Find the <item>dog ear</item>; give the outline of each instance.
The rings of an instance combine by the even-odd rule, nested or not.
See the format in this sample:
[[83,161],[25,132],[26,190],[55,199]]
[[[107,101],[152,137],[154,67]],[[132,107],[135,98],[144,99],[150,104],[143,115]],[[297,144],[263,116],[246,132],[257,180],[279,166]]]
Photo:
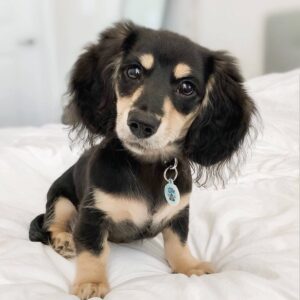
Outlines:
[[80,55],[71,72],[68,92],[70,96],[70,101],[65,110],[65,119],[67,123],[73,126],[73,130],[76,130],[79,137],[87,128],[87,138],[91,144],[96,136],[105,135],[114,128],[116,113],[116,97],[114,89],[114,76],[123,53],[127,51],[133,42],[136,26],[130,22],[119,23],[103,32],[100,36],[98,43],[90,45],[86,48],[84,53]]
[[203,101],[203,106],[195,120],[193,122],[187,134],[185,141],[185,151],[188,158],[193,162],[200,165],[200,167],[210,167],[219,169],[221,165],[229,161],[233,154],[239,150],[248,132],[251,125],[251,118],[256,109],[251,99],[247,94],[243,87],[243,79],[237,68],[235,60],[224,52],[219,51],[217,52],[212,52],[207,61],[208,69],[211,70],[207,80],[206,95]]

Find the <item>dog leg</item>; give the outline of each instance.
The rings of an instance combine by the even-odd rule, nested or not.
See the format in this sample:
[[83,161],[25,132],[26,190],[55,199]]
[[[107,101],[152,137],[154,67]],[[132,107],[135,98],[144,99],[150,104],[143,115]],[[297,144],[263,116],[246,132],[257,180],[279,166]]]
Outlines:
[[64,197],[60,197],[56,199],[51,209],[51,213],[46,214],[47,219],[46,220],[45,225],[50,233],[51,239],[51,245],[55,251],[61,255],[66,258],[71,258],[75,256],[75,247],[72,234],[70,231],[70,222],[74,217],[76,213],[76,208],[71,202],[71,201]]
[[212,266],[207,262],[202,262],[197,259],[193,257],[187,244],[188,228],[189,219],[188,206],[178,214],[172,221],[170,225],[163,230],[164,245],[165,249],[165,254],[166,258],[174,273],[182,273],[188,276],[195,275],[201,276],[199,275],[214,273]]
[[76,259],[76,275],[74,283],[71,290],[71,293],[78,296],[82,300],[88,299],[92,297],[104,297],[109,291],[109,286],[106,273],[106,266],[109,253],[109,246],[107,240],[107,232],[105,216],[101,212],[94,209],[82,209],[80,213],[79,222],[78,222],[74,232],[74,236],[76,248],[78,255]]

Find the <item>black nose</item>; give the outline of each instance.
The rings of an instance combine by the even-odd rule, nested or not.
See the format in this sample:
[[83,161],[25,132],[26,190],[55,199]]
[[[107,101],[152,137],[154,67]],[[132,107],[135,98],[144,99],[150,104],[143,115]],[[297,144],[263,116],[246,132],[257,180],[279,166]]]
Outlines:
[[157,130],[160,124],[160,121],[154,116],[151,113],[142,111],[134,110],[136,111],[131,111],[128,115],[127,125],[128,125],[131,131],[136,137],[141,138],[147,138],[153,135]]

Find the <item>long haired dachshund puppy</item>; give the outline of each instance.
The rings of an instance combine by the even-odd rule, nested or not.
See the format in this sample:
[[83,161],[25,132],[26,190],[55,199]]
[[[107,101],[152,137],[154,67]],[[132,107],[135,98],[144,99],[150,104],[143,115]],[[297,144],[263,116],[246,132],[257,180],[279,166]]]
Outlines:
[[[38,216],[32,221],[30,229],[30,240],[50,244],[60,254],[67,258],[76,256],[77,272],[71,292],[83,299],[95,296],[104,296],[109,290],[106,268],[110,242],[122,243],[153,237],[162,231],[166,258],[173,272],[189,275],[200,275],[213,272],[212,266],[192,256],[187,243],[189,223],[189,197],[192,187],[191,165],[196,172],[196,181],[212,178],[222,178],[222,167],[231,163],[233,155],[238,152],[249,132],[256,109],[243,87],[243,80],[232,57],[223,52],[208,50],[177,34],[168,31],[148,29],[129,22],[119,23],[103,32],[98,42],[89,46],[76,62],[72,72],[69,86],[70,102],[68,106],[69,119],[79,134],[85,129],[87,139],[92,145],[77,162],[52,184],[47,195],[46,213]],[[101,143],[92,143],[103,136]]]

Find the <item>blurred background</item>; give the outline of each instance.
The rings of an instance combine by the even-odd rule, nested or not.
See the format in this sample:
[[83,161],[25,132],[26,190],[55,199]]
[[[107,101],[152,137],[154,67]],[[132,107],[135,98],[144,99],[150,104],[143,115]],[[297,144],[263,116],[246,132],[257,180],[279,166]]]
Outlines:
[[249,79],[266,73],[287,71],[300,66],[300,0],[254,0],[250,1],[232,0],[221,1],[217,0],[0,0],[0,126],[42,125],[48,123],[60,122],[69,71],[84,46],[96,40],[99,32],[116,21],[123,19],[130,19],[139,24],[154,28],[165,28],[185,35],[204,46],[215,50],[226,49],[238,58],[245,78]]

